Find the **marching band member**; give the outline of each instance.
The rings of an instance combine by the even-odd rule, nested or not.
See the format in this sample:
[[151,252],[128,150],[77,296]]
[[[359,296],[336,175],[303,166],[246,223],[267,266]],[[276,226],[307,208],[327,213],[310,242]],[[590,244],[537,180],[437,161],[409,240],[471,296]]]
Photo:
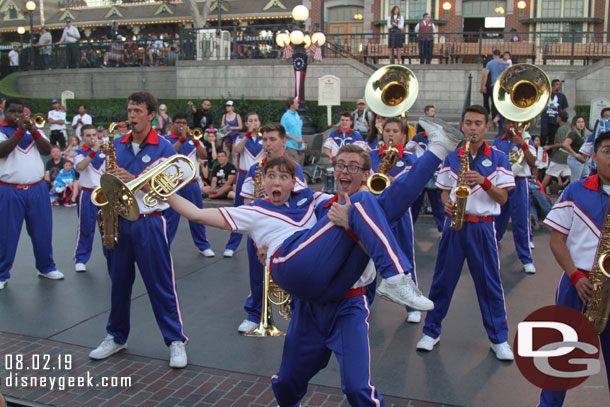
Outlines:
[[[506,202],[508,194],[507,189],[514,187],[514,179],[506,155],[491,148],[483,139],[489,127],[488,116],[485,107],[474,105],[466,108],[462,117],[462,130],[470,140],[469,151],[465,151],[464,147],[448,155],[438,177],[436,185],[443,190],[442,197],[446,213],[451,216],[453,212],[454,189],[461,176],[472,190],[467,199],[462,229],[456,231],[450,227],[450,219],[446,220],[442,234],[430,293],[430,297],[435,304],[435,309],[427,313],[423,330],[424,335],[415,347],[420,350],[431,351],[440,339],[442,321],[447,314],[450,302],[462,270],[464,260],[467,259],[470,271],[473,278],[486,331],[491,342],[491,347],[499,360],[513,360],[514,356],[507,341],[508,337],[508,329],[498,256],[497,245],[494,229],[493,216],[500,214],[500,206]],[[469,171],[461,171],[463,158],[466,153],[469,161]]]
[[[235,195],[234,206],[239,206],[244,204],[244,199],[241,195],[242,186],[246,177],[248,170],[259,161],[263,158],[264,154],[262,137],[259,136],[258,131],[261,124],[257,113],[252,112],[247,115],[245,124],[248,129],[244,136],[237,136],[236,144],[232,151],[239,154],[239,172],[237,177]],[[224,257],[232,257],[235,251],[239,247],[243,234],[232,232],[225,248]]]
[[36,129],[33,122],[24,116],[24,106],[22,100],[10,98],[5,101],[4,119],[0,124],[0,212],[6,217],[0,224],[0,234],[4,239],[4,243],[0,245],[0,291],[4,288],[8,281],[15,256],[22,226],[24,219],[31,238],[39,276],[54,280],[63,279],[64,275],[57,269],[53,259],[52,240],[52,211],[47,187],[44,182],[44,169],[40,154],[49,155],[51,148],[50,143],[40,130]]
[[[441,190],[437,188],[435,184],[438,174],[438,169],[427,183],[424,190],[418,199],[414,204],[411,210],[413,224],[415,224],[419,216],[424,200],[424,195],[427,194],[431,207],[433,216],[437,226],[438,231],[442,232],[443,225],[445,221],[445,214],[441,198]],[[416,134],[407,144],[407,149],[414,152],[419,157],[421,157],[428,146],[430,140],[423,128],[422,131]],[[426,116],[431,117],[435,115],[429,116],[427,115],[430,110],[434,112],[434,106],[427,106],[426,112]],[[418,123],[417,129],[422,128]],[[440,164],[439,169],[443,167]]]
[[[174,115],[173,120],[172,132],[166,139],[173,144],[176,153],[186,155],[193,163],[197,172],[196,178],[191,181],[190,184],[176,192],[199,207],[203,207],[203,201],[198,182],[199,176],[199,167],[197,158],[207,159],[207,152],[203,144],[199,140],[191,139],[187,139],[189,130],[188,127],[188,117],[186,113],[179,112]],[[194,222],[189,222],[189,226],[192,238],[200,254],[206,257],[214,257],[215,255],[206,236],[205,226]],[[167,233],[170,245],[174,239],[179,225],[180,217],[173,209],[169,208],[165,212],[164,216],[167,222]]]
[[[551,228],[550,247],[557,262],[564,271],[556,293],[556,304],[570,307],[579,311],[583,310],[583,304],[590,300],[594,290],[589,275],[597,261],[596,252],[601,239],[609,239],[603,233],[603,227],[607,217],[608,196],[610,192],[610,132],[603,132],[596,138],[590,156],[597,168],[597,174],[569,184],[544,221],[545,225]],[[539,407],[562,407],[567,391],[557,391],[543,390],[541,393]],[[607,326],[600,336],[601,347],[605,362],[607,379],[610,387],[610,330]]]
[[[377,172],[388,146],[390,145],[398,150],[398,154],[395,167],[386,174],[392,182],[398,177],[408,172],[411,168],[416,159],[416,155],[404,149],[406,138],[404,123],[398,118],[393,117],[386,119],[384,124],[382,133],[384,144],[380,149],[375,149],[369,153],[371,161],[371,173]],[[413,242],[414,234],[410,207],[401,219],[395,223],[391,224],[394,235],[399,243],[401,248],[405,253],[410,263],[408,270],[414,282],[417,284],[416,266],[414,256],[414,244]],[[419,311],[407,309],[408,313],[407,322],[417,323],[421,321],[421,314]]]
[[[263,277],[263,268],[257,257],[257,250],[252,239],[248,236],[247,246],[249,266],[250,286],[250,294],[244,303],[244,308],[247,313],[247,318],[238,326],[238,332],[243,333],[250,332],[256,328],[260,322],[262,305]],[[285,152],[286,136],[284,126],[278,123],[273,123],[264,126],[262,130],[262,150],[267,152],[267,156],[263,160],[263,164],[269,159],[286,155]],[[255,196],[256,170],[257,172],[258,162],[250,166],[241,189],[241,195],[247,205],[254,200]],[[295,162],[296,167],[295,190],[305,189],[306,185],[301,167]]]
[[330,133],[323,146],[324,152],[332,161],[341,146],[348,144],[355,144],[366,150],[368,149],[368,145],[359,133],[351,128],[353,120],[350,112],[342,112],[340,115],[340,127],[332,132]]
[[[130,329],[130,307],[132,288],[135,278],[135,266],[137,265],[151,301],[154,314],[163,336],[166,345],[170,347],[170,367],[183,369],[187,364],[185,345],[188,339],[183,332],[182,320],[177,296],[173,265],[169,243],[166,233],[166,222],[162,212],[169,207],[166,202],[159,202],[153,207],[146,206],[142,201],[145,192],[138,190],[136,197],[141,217],[135,221],[129,221],[119,216],[118,225],[119,240],[116,247],[108,252],[107,258],[110,277],[112,282],[111,293],[111,309],[106,328],[107,335],[98,347],[89,353],[91,359],[104,359],[125,348]],[[125,137],[114,140],[117,168],[108,172],[127,183],[176,153],[174,147],[165,139],[160,137],[152,127],[152,121],[157,111],[157,99],[148,92],[135,92],[128,97],[127,111],[132,130]]]
[[225,230],[238,230],[251,236],[258,247],[268,247],[267,264],[276,283],[292,295],[308,300],[315,300],[324,295],[329,286],[339,286],[344,293],[356,282],[361,273],[351,267],[339,268],[361,257],[352,255],[354,251],[360,251],[361,244],[370,254],[382,276],[392,275],[399,283],[393,282],[395,296],[389,300],[423,310],[433,309],[433,304],[423,296],[415,286],[409,275],[404,275],[404,266],[408,261],[395,240],[385,216],[377,200],[370,193],[360,192],[350,199],[355,203],[349,207],[349,230],[337,226],[325,216],[318,220],[315,214],[319,201],[309,187],[295,192],[296,165],[289,157],[279,156],[266,161],[263,170],[266,175],[263,182],[268,199],[258,199],[250,204],[234,207],[200,209],[178,196],[172,196],[167,200],[175,210],[189,219]]
[[516,132],[517,124],[506,117],[504,121],[505,134],[494,139],[493,147],[504,153],[508,156],[515,146],[523,151],[525,161],[521,164],[513,164],[512,168],[516,187],[508,192],[508,202],[502,205],[500,214],[495,219],[497,242],[501,241],[508,226],[509,216],[512,220],[513,238],[517,254],[524,267],[525,273],[532,274],[536,272],[530,247],[530,207],[529,184],[528,180],[531,175],[530,166],[535,166],[536,160],[536,150],[533,141],[525,142],[521,133],[514,135],[511,129]]
[[104,143],[103,139],[98,137],[95,126],[91,125],[84,125],[81,130],[81,134],[84,143],[82,147],[75,152],[74,159],[75,167],[80,175],[79,182],[81,191],[78,202],[78,225],[74,258],[75,266],[75,271],[80,272],[86,271],[86,265],[90,258],[94,239],[98,216],[99,207],[95,206],[91,200],[91,195],[94,189],[100,185],[100,177],[105,171],[105,154],[100,151]]

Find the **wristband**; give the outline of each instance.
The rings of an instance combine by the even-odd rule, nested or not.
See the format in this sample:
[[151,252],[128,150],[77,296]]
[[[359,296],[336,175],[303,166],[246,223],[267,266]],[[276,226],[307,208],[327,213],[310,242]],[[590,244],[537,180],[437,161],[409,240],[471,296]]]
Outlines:
[[41,138],[42,137],[41,133],[37,130],[35,130],[32,134],[32,136],[34,140],[35,141]]
[[251,131],[247,131],[245,134],[246,139],[247,138],[251,138],[252,136],[252,135]]
[[92,150],[91,150],[89,154],[88,155],[89,158],[94,159],[96,155],[96,152]]
[[576,286],[576,283],[582,278],[586,278],[586,275],[581,271],[577,269],[577,270],[572,273],[569,277],[570,281],[573,286]]
[[485,191],[487,191],[492,188],[493,184],[491,182],[488,178],[484,178],[484,181],[482,185],[482,189]]
[[523,143],[522,145],[521,143],[521,149],[525,151],[527,151],[529,148],[527,143]]
[[184,144],[186,142],[186,138],[183,136],[181,136],[178,141],[180,144]]
[[23,138],[24,134],[24,132],[23,131],[19,129],[20,130],[15,131],[14,135],[20,140]]
[[193,140],[193,145],[194,143],[195,147],[199,147],[201,144],[199,140]]

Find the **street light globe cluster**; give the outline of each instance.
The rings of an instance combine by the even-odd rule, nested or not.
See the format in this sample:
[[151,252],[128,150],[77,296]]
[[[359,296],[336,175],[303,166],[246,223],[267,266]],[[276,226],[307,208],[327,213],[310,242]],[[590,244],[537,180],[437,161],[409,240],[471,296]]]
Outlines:
[[[312,33],[312,35],[306,34],[301,29],[296,29],[291,32],[281,32],[276,35],[276,44],[280,47],[285,47],[291,44],[297,46],[303,44],[305,48],[309,48],[311,44],[314,44],[321,47],[326,43],[326,36],[321,32]],[[309,16],[309,11],[304,5],[298,5],[293,8],[292,13],[293,18],[295,21],[302,22],[306,21]]]
[[25,6],[28,11],[34,11],[36,8],[36,3],[34,1],[30,0],[26,2]]
[[21,35],[23,35],[25,32],[26,31],[24,27],[23,26],[19,26],[17,29],[17,33]]

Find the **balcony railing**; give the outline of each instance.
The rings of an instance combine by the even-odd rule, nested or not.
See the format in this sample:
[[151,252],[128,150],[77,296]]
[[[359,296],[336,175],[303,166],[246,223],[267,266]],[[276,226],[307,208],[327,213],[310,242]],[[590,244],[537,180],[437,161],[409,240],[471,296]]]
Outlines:
[[[79,47],[79,67],[174,65],[177,60],[219,60],[250,58],[282,58],[282,49],[276,45],[273,35],[260,36],[224,31],[219,36],[214,29],[200,30],[188,29],[182,31],[179,39],[165,40],[154,44],[154,40],[126,41],[80,42]],[[607,41],[608,32],[539,32],[535,33],[523,32],[488,33],[480,32],[447,32],[434,34],[433,62],[441,64],[466,63],[480,64],[495,49],[511,52],[512,62],[525,62],[537,64],[578,64],[585,65],[606,58],[610,58],[610,45]],[[387,63],[389,59],[388,35],[384,33],[362,33],[358,34],[328,34],[324,52],[325,58],[351,58],[371,66]],[[45,66],[41,47],[30,48],[26,45],[20,54],[20,70],[52,68],[64,68],[68,66],[66,44],[53,44],[51,48],[50,66]],[[405,33],[405,45],[401,49],[401,63],[416,64],[421,62],[416,33]],[[8,63],[2,63],[2,75],[9,73]]]

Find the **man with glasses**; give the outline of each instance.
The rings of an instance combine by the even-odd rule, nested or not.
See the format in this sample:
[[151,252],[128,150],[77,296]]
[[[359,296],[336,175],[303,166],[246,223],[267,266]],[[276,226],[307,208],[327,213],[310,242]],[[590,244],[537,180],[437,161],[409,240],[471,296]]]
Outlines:
[[[272,386],[279,405],[297,405],[306,392],[309,380],[327,365],[333,351],[339,362],[343,389],[350,405],[365,405],[384,406],[383,398],[372,384],[370,374],[370,352],[368,332],[368,320],[375,287],[376,271],[367,254],[362,250],[354,252],[350,259],[350,264],[342,267],[355,267],[361,276],[348,292],[338,291],[336,281],[327,287],[325,297],[316,302],[295,299],[290,323],[285,337],[281,368],[278,374],[272,378]],[[415,200],[444,157],[454,149],[460,136],[441,122],[422,121],[432,139],[430,148],[411,170],[400,177],[377,198],[390,224],[401,218]],[[336,156],[334,170],[338,192],[333,196],[320,194],[316,214],[319,219],[328,213],[330,219],[339,226],[347,227],[347,205],[337,205],[342,197],[354,195],[364,187],[371,168],[371,157],[359,146],[349,144],[340,148]]]

